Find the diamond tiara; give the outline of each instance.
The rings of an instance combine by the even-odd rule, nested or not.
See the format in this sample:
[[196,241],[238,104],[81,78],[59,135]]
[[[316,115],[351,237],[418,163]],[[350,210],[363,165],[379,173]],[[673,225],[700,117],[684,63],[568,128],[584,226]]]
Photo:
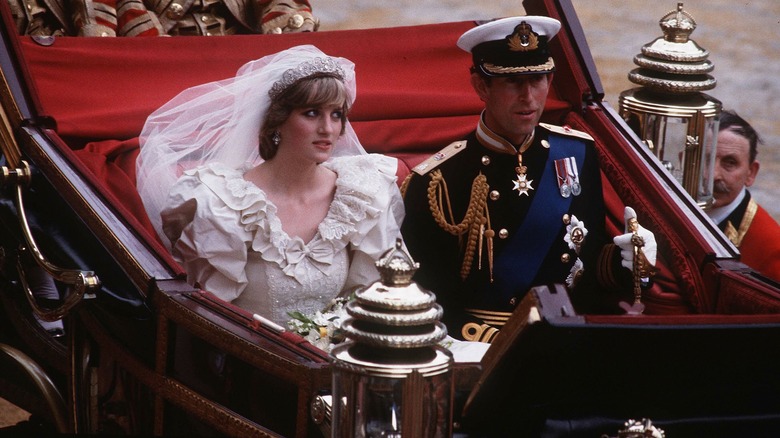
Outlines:
[[326,58],[318,57],[308,61],[306,61],[293,68],[288,69],[283,73],[281,78],[274,83],[269,91],[269,96],[274,99],[284,92],[287,88],[299,80],[318,73],[331,74],[343,81],[345,76],[344,71],[337,61],[329,57]]

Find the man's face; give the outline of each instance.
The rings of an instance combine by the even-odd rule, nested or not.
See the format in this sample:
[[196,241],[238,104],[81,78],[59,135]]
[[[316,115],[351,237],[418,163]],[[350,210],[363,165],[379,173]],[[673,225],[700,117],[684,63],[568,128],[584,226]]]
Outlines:
[[726,205],[733,201],[740,192],[741,188],[751,186],[754,182],[759,169],[759,161],[749,162],[749,140],[728,128],[719,132],[717,140],[717,147],[714,180],[714,194],[715,201],[714,206],[719,207]]
[[472,74],[472,84],[479,97],[485,104],[485,122],[490,129],[517,145],[533,132],[542,115],[553,74],[541,74],[521,75],[505,77],[493,77],[489,82],[477,74]]

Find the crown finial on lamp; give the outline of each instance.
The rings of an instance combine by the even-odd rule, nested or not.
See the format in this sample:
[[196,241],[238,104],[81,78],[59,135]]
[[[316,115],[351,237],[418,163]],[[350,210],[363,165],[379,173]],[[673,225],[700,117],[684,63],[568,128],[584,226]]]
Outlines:
[[381,282],[386,285],[391,286],[406,286],[411,284],[413,275],[419,267],[419,263],[414,262],[410,255],[403,248],[402,240],[398,238],[393,248],[384,253],[380,259],[375,262],[376,266],[379,271]]
[[697,44],[690,36],[697,26],[692,16],[683,9],[683,3],[678,3],[677,9],[667,13],[658,21],[664,35],[642,46],[641,53],[635,56],[634,62],[639,68],[631,71],[628,77],[631,82],[660,93],[683,94],[696,93],[714,88],[716,84],[715,78],[709,74],[715,69],[713,63],[708,60],[709,52]]
[[665,36],[665,40],[672,42],[681,43],[687,42],[690,35],[696,28],[696,23],[694,18],[687,12],[683,10],[683,2],[677,4],[677,9],[668,13],[659,20],[659,24]]
[[696,21],[683,8],[683,3],[679,2],[676,9],[665,14],[658,22],[664,34],[643,46],[633,60],[637,67],[629,72],[628,79],[641,87],[623,91],[619,98],[621,116],[632,127],[663,165],[699,206],[705,209],[712,205],[714,184],[713,173],[715,155],[714,150],[722,104],[716,99],[702,92],[715,88],[717,81],[712,75],[715,66],[708,58],[710,53],[690,38],[697,25]]

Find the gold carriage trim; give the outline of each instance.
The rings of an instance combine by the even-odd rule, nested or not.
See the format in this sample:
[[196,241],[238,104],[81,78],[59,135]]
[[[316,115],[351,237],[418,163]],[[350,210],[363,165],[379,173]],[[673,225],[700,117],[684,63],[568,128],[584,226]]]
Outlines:
[[537,65],[529,66],[508,67],[500,66],[490,63],[485,63],[481,66],[489,72],[495,74],[511,74],[535,72],[546,72],[554,69],[555,65],[551,56],[545,63]]

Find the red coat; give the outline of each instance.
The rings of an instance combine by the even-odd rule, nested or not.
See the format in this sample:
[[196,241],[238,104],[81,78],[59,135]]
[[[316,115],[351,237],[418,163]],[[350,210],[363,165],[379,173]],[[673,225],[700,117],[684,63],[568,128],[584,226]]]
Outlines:
[[738,247],[741,253],[741,261],[762,274],[780,282],[780,225],[760,206],[752,198],[750,204],[755,204],[755,213],[750,221],[750,212],[752,206],[748,206],[748,211],[743,218],[743,222],[740,226],[740,230],[746,228]]

